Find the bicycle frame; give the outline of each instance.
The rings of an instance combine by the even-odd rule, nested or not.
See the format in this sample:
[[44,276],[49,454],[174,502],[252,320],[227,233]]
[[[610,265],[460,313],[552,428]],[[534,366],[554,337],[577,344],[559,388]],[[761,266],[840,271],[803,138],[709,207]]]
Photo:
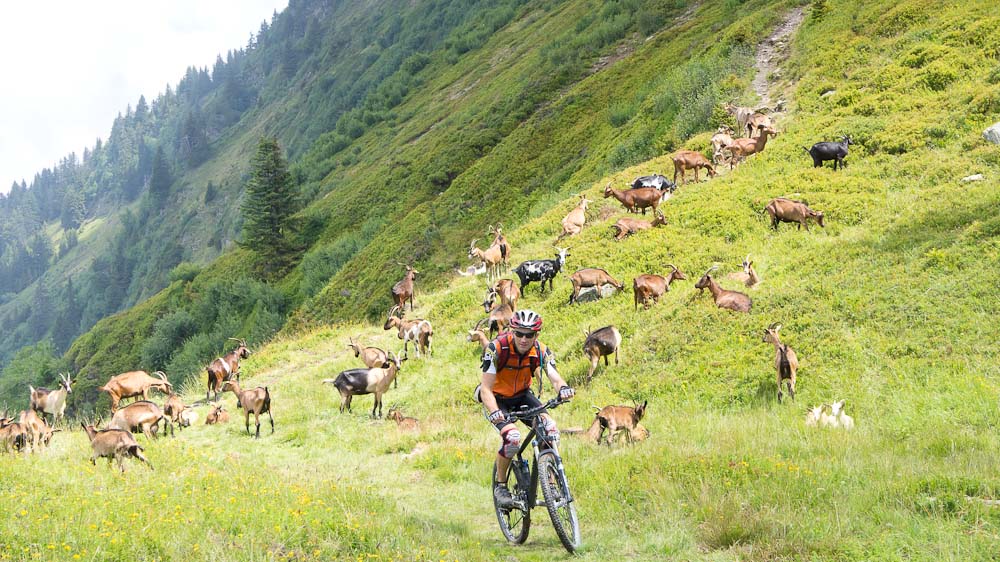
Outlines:
[[[531,415],[531,428],[528,434],[524,439],[520,448],[513,458],[511,463],[518,463],[513,470],[520,470],[516,467],[523,461],[523,454],[530,446],[533,450],[533,456],[529,479],[529,489],[525,491],[528,504],[525,508],[530,509],[540,506],[544,506],[544,501],[539,499],[538,470],[538,460],[541,455],[547,453],[553,454],[559,471],[564,473],[563,463],[557,447],[546,435],[542,435],[538,430],[541,419],[541,412]],[[564,484],[562,492],[568,503],[573,501],[572,495]]]

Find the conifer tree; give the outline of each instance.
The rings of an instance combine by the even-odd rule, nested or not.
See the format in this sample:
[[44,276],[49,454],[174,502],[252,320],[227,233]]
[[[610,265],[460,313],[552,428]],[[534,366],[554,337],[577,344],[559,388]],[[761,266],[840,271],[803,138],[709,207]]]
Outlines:
[[288,167],[276,138],[262,137],[251,163],[251,178],[247,185],[245,198],[241,208],[243,223],[243,246],[257,253],[259,267],[265,275],[281,272],[291,264],[293,247],[290,236],[293,232],[292,215],[296,211],[297,203]]
[[167,161],[162,147],[158,147],[153,159],[152,166],[152,171],[149,184],[149,194],[151,207],[153,211],[158,210],[167,197],[172,180],[170,176],[169,165]]

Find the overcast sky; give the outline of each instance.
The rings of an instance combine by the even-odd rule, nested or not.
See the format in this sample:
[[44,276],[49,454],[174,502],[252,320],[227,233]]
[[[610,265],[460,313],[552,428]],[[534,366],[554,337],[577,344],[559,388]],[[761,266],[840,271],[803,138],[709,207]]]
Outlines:
[[149,103],[165,90],[167,83],[174,89],[188,66],[212,68],[217,55],[246,45],[251,33],[256,34],[262,21],[271,21],[274,12],[284,10],[288,0],[174,0],[153,2],[145,0],[99,0],[95,2],[36,0],[5,3],[0,23],[0,171],[0,192],[7,192],[14,181],[30,183],[37,172],[55,166],[59,160],[74,151],[81,157],[84,147],[92,148],[97,138],[107,141],[114,118],[144,95]]

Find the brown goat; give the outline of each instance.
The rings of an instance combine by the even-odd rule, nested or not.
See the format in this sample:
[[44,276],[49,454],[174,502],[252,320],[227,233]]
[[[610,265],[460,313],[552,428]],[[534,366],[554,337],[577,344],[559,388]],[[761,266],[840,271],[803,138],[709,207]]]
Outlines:
[[586,211],[588,204],[592,201],[581,195],[581,199],[577,206],[566,215],[562,220],[563,231],[557,238],[555,242],[557,243],[563,238],[567,236],[573,236],[581,232],[586,220]]
[[774,136],[778,132],[772,129],[761,126],[758,128],[759,134],[756,138],[736,139],[727,146],[731,154],[730,165],[732,169],[739,163],[747,157],[753,154],[759,153],[764,151],[769,135]]
[[209,393],[214,390],[215,395],[213,399],[217,400],[222,385],[225,381],[234,378],[239,381],[240,360],[249,357],[251,353],[244,339],[228,338],[238,343],[237,347],[225,355],[212,361],[207,368],[207,379],[208,389],[206,392],[206,402],[209,398]]
[[669,290],[670,284],[676,280],[686,280],[687,276],[672,264],[667,265],[671,270],[666,277],[653,274],[646,274],[640,275],[635,278],[633,283],[634,303],[634,310],[637,310],[638,305],[641,301],[645,310],[649,308],[651,299],[654,304],[658,303],[659,297]]
[[[149,439],[155,439],[159,430],[159,425],[161,421],[165,420],[163,411],[159,406],[149,400],[141,400],[128,405],[115,412],[109,424],[109,428],[134,432],[141,431]],[[166,432],[166,426],[163,431]]]
[[482,330],[477,327],[468,331],[466,339],[467,342],[480,344],[482,348],[485,351],[491,341]]
[[745,127],[748,138],[754,138],[754,131],[769,130],[775,132],[772,134],[777,135],[777,132],[769,115],[759,112],[755,112],[748,120]]
[[713,148],[713,156],[712,161],[715,166],[724,163],[724,155],[723,151],[733,140],[734,131],[728,125],[724,125],[719,127],[716,133],[711,137],[710,141]]
[[111,413],[117,412],[121,399],[142,396],[142,400],[148,400],[150,389],[155,389],[167,395],[173,392],[172,385],[168,382],[165,374],[161,371],[156,372],[157,377],[153,377],[144,371],[132,371],[113,376],[105,385],[98,387],[99,391],[107,392],[111,400]]
[[592,287],[596,288],[598,297],[601,295],[600,290],[603,285],[609,284],[619,291],[623,289],[624,285],[612,277],[607,271],[597,268],[585,268],[576,271],[570,276],[570,280],[573,286],[572,292],[569,298],[569,304],[575,303],[582,288],[588,288]]
[[14,421],[14,418],[3,416],[0,420],[0,445],[4,452],[11,451],[21,451],[28,445],[31,438],[30,433],[22,423]]
[[727,278],[741,282],[749,288],[753,287],[759,283],[760,279],[753,267],[753,263],[750,259],[750,255],[748,254],[741,264],[742,271],[728,274]]
[[394,327],[398,329],[398,338],[404,341],[404,353],[408,353],[408,342],[414,342],[418,359],[422,353],[433,355],[432,346],[433,329],[431,323],[424,319],[405,320],[399,306],[394,306],[389,312],[383,329],[388,330]]
[[622,339],[621,335],[617,328],[611,325],[599,329],[595,331],[584,331],[585,339],[583,350],[584,354],[590,361],[591,365],[586,380],[589,383],[595,371],[600,358],[604,357],[606,367],[609,363],[607,356],[613,354],[615,357],[615,363],[618,364],[619,360],[618,353]]
[[415,276],[420,273],[409,265],[397,262],[397,264],[406,268],[406,272],[403,278],[392,286],[391,292],[394,303],[402,309],[405,309],[405,303],[409,300],[411,312],[413,308],[413,296],[415,291],[414,284]]
[[380,366],[386,361],[388,356],[385,351],[375,347],[361,347],[360,342],[360,337],[356,340],[349,338],[350,342],[348,347],[354,351],[356,357],[360,357],[365,365],[369,368]]
[[511,253],[511,246],[503,231],[502,223],[498,222],[494,228],[493,224],[488,226],[488,232],[494,235],[494,239],[491,246],[499,247],[502,257],[500,264],[500,271],[505,272],[509,269],[509,260]]
[[249,418],[251,413],[255,415],[256,431],[255,438],[259,438],[260,426],[260,415],[264,413],[268,414],[271,427],[271,433],[274,434],[274,423],[271,411],[271,398],[267,387],[258,387],[254,389],[241,390],[238,382],[231,380],[223,383],[223,390],[230,389],[237,398],[237,407],[244,409],[246,430],[250,436],[249,423]]
[[30,448],[33,452],[47,446],[52,434],[54,431],[36,411],[30,408],[20,413],[19,422],[23,427],[30,442]]
[[679,172],[681,179],[681,186],[686,182],[685,173],[688,170],[694,170],[695,183],[699,183],[698,172],[700,168],[705,168],[710,178],[717,175],[712,163],[700,152],[688,150],[680,150],[673,155],[672,159],[674,166],[674,175],[673,180],[676,184]]
[[493,288],[500,300],[500,304],[510,304],[513,309],[516,310],[517,302],[521,295],[521,291],[515,282],[510,279],[500,279],[494,284]]
[[221,404],[215,404],[213,408],[206,417],[205,425],[210,425],[220,423],[228,423],[230,419],[228,412],[224,410],[224,406]]
[[716,281],[711,277],[710,272],[718,267],[714,266],[704,273],[700,280],[696,283],[695,288],[703,290],[707,288],[711,293],[716,304],[720,308],[724,308],[739,312],[750,312],[752,302],[749,296],[741,292],[722,289]]
[[499,304],[495,302],[496,293],[491,288],[486,300],[483,304],[489,316],[478,323],[474,329],[479,329],[485,323],[489,331],[491,339],[495,333],[506,331],[514,314],[514,310],[510,304]]
[[813,211],[804,203],[784,198],[776,198],[769,202],[765,209],[771,218],[772,228],[776,231],[780,222],[788,222],[797,223],[799,230],[804,226],[809,231],[808,221],[812,220],[816,222],[821,228],[825,228],[824,221],[824,215],[822,211]]
[[605,430],[609,430],[606,441],[609,446],[617,433],[621,432],[625,433],[627,442],[632,443],[637,440],[645,439],[646,435],[641,435],[641,438],[636,438],[639,428],[639,421],[643,418],[648,401],[644,401],[644,403],[635,407],[619,406],[606,406],[597,411],[593,422],[587,432],[587,437],[599,445]]
[[739,130],[741,135],[746,132],[746,126],[752,116],[756,112],[753,108],[742,106],[737,106],[732,103],[726,103],[724,107],[727,113],[728,113],[734,117],[737,123],[737,130]]
[[478,248],[474,245],[478,239],[473,239],[467,256],[471,259],[479,259],[486,268],[487,279],[494,279],[499,277],[504,257],[500,245],[493,245],[484,250]]
[[781,323],[773,323],[764,331],[763,342],[774,344],[775,350],[775,366],[777,373],[777,399],[780,404],[782,393],[782,383],[787,380],[787,386],[789,395],[794,401],[795,393],[796,375],[798,367],[797,357],[794,351],[788,346],[780,341],[778,333],[781,327]]
[[661,211],[656,210],[653,222],[624,217],[609,227],[617,231],[614,236],[615,240],[620,241],[626,237],[637,232],[666,224],[665,218]]
[[183,413],[188,409],[178,395],[171,393],[164,403],[163,410],[166,425],[173,436],[175,423],[182,429],[190,424],[186,422],[187,418]]
[[108,429],[97,431],[93,425],[87,425],[81,422],[82,426],[87,434],[93,450],[91,461],[96,467],[96,459],[100,457],[107,457],[110,468],[112,460],[116,460],[122,473],[125,473],[124,458],[129,457],[136,458],[153,470],[153,466],[142,454],[143,449],[129,431],[117,429]]
[[405,430],[412,431],[418,429],[418,419],[411,417],[405,417],[397,406],[391,406],[387,413],[387,418],[396,422],[398,428]]
[[663,193],[658,189],[653,187],[630,189],[623,191],[615,190],[610,182],[605,188],[604,193],[604,198],[613,197],[620,201],[629,212],[635,212],[641,209],[644,215],[647,208],[651,208],[655,211],[660,203]]

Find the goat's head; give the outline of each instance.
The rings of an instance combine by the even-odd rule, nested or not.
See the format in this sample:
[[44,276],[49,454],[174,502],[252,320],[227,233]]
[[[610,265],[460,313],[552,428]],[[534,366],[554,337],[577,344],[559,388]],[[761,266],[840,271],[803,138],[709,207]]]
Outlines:
[[831,411],[831,415],[836,418],[843,410],[847,400],[842,400],[834,402],[830,405]]
[[696,284],[694,288],[700,289],[704,289],[710,287],[714,281],[713,280],[710,273],[719,267],[714,265],[706,271]]
[[606,198],[610,197],[614,194],[613,193],[612,183],[609,182],[606,186],[603,193],[605,199]]
[[237,342],[237,346],[234,351],[240,358],[244,359],[250,356],[251,353],[249,349],[245,339],[227,338]]
[[750,254],[747,254],[746,258],[742,262],[741,266],[744,272],[749,275],[751,271],[753,263],[750,259]]
[[495,288],[487,285],[487,291],[486,295],[482,304],[486,313],[489,313],[494,307],[495,302],[497,297],[497,292]]
[[674,280],[688,280],[687,276],[673,264],[667,264],[667,267],[671,268],[671,272],[668,275]]
[[350,343],[347,347],[355,352],[355,357],[359,357],[361,349],[359,342],[349,336]]
[[473,239],[470,244],[470,247],[468,253],[468,257],[471,259],[476,257],[477,253],[477,248],[474,244],[479,240],[477,239]]
[[850,145],[855,144],[851,138],[846,135],[841,137],[843,144],[848,145]]
[[581,200],[578,204],[578,207],[583,210],[587,209],[589,203],[594,201],[588,199],[584,196],[581,196]]
[[[386,321],[383,327],[384,330],[388,330],[395,325],[398,325],[399,321],[402,317],[399,305],[395,305],[389,310]],[[400,312],[398,318],[397,316],[397,312]]]
[[60,381],[60,385],[68,394],[72,392],[71,386],[75,381],[71,380],[71,376],[68,374],[59,373]]
[[387,419],[399,422],[398,421],[402,420],[402,413],[397,405],[391,405],[387,413]]
[[568,253],[570,248],[565,248],[555,247],[556,251],[557,249],[556,259],[560,266],[564,265],[567,257],[570,257],[571,254]]
[[638,423],[643,417],[649,400],[644,400],[643,404],[635,406],[635,422]]
[[778,333],[782,326],[781,324],[776,322],[771,324],[765,329],[762,341],[768,343],[776,343],[779,341],[779,337]]
[[665,217],[661,211],[656,210],[653,222],[651,223],[653,227],[659,226],[661,225],[665,225],[666,223]]
[[822,228],[825,228],[824,219],[824,213],[821,211],[817,211],[809,210],[809,217],[815,219],[816,223]]

